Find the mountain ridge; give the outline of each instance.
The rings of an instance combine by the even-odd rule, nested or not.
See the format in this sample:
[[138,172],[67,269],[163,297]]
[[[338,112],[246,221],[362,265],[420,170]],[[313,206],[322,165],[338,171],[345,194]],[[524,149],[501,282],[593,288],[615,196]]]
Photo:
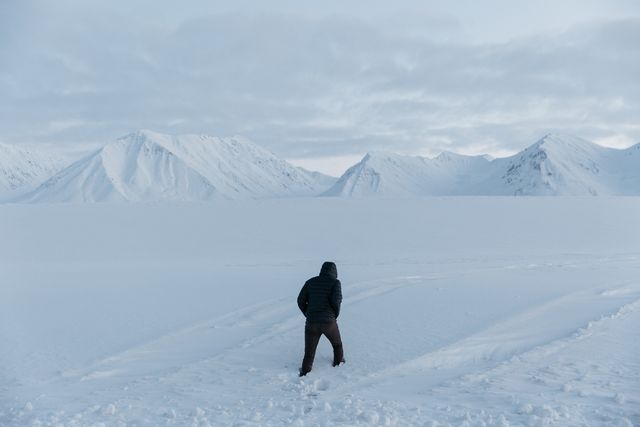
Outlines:
[[109,201],[128,202],[151,201],[202,201],[220,199],[303,196],[314,195],[322,190],[319,176],[303,169],[295,167],[264,149],[240,137],[220,138],[203,135],[168,135],[146,130],[139,130],[111,142],[53,176],[20,200],[28,202],[96,202]]
[[52,175],[59,171],[69,164],[70,160],[64,156],[31,148],[18,146],[9,144],[0,143],[0,198],[14,197],[16,195],[30,190]]
[[242,137],[221,138],[200,134],[170,135],[147,130],[138,130],[115,140],[71,163],[50,153],[25,150],[21,147],[0,144],[0,196],[4,202],[115,202],[204,201],[225,199],[323,196],[348,198],[377,197],[466,196],[563,196],[640,195],[640,143],[623,150],[601,146],[578,137],[554,133],[548,134],[514,155],[495,159],[486,155],[465,155],[445,150],[435,157],[413,156],[386,151],[371,151],[338,178],[294,166],[265,149]]
[[[393,197],[459,195],[532,196],[636,195],[640,195],[640,143],[623,150],[604,147],[583,139],[569,135],[551,133],[544,136],[523,150],[511,156],[493,159],[486,156],[469,156],[445,151],[431,159],[420,156],[405,156],[395,155],[384,158],[380,155],[366,154],[362,160],[344,173],[332,187],[321,195],[325,196],[346,197]],[[385,166],[392,163],[394,168]]]

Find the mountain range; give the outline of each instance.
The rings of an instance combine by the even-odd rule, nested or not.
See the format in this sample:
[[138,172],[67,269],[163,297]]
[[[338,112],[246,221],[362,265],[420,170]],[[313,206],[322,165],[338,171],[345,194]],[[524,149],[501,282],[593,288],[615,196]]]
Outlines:
[[286,197],[316,195],[334,182],[333,178],[293,166],[264,149],[246,140],[239,138],[219,138],[203,135],[191,135],[173,136],[145,130],[132,133],[108,144],[52,176],[34,190],[18,197],[16,201],[31,202],[101,202],[206,201],[220,199]]
[[406,156],[390,153],[370,153],[343,174],[333,186],[322,194],[326,196],[351,197],[441,196],[452,195],[553,196],[640,195],[640,144],[621,150],[604,147],[573,136],[549,134],[522,151],[510,157],[493,159],[486,156],[468,156],[446,152],[432,159],[418,156]]
[[146,130],[141,130],[117,139],[71,163],[63,156],[4,144],[0,144],[0,200],[12,202],[144,202],[167,201],[207,201],[227,199],[324,196],[343,197],[406,197],[462,195],[551,196],[640,195],[640,144],[621,150],[603,147],[573,136],[549,134],[514,156],[494,159],[489,156],[468,156],[445,151],[434,158],[402,155],[388,152],[371,152],[337,179],[295,166],[243,138],[220,138],[203,135],[168,135]]

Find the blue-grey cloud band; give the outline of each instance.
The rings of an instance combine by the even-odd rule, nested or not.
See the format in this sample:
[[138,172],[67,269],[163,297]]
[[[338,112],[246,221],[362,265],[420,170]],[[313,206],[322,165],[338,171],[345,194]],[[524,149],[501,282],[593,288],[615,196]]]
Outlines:
[[318,14],[305,10],[255,11],[226,8],[169,19],[167,11],[118,8],[78,9],[68,0],[54,11],[40,3],[3,6],[0,23],[11,23],[2,29],[0,81],[0,139],[6,142],[39,142],[92,143],[109,140],[140,127],[171,133],[197,132],[223,136],[241,133],[283,157],[302,158],[351,155],[380,149],[428,155],[443,150],[497,153],[516,151],[551,129],[614,145],[629,145],[640,140],[640,85],[636,84],[640,69],[640,19],[632,13],[622,20],[618,15],[587,23],[577,23],[567,30],[479,41],[454,35],[465,33],[464,23],[456,19],[426,19],[423,29],[405,6],[406,28],[401,28],[402,17],[389,12],[391,27],[384,25],[382,6],[363,17],[352,11]]

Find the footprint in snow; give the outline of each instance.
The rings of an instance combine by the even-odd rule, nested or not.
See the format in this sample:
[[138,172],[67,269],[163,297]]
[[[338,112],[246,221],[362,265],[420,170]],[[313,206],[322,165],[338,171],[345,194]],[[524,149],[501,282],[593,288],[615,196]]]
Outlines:
[[324,379],[318,379],[314,381],[313,386],[314,390],[321,391],[325,391],[329,389],[330,384],[328,380]]

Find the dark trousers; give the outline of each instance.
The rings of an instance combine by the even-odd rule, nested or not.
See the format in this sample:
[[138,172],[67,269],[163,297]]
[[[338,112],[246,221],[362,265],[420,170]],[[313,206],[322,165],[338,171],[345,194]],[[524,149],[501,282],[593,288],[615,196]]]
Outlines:
[[333,367],[344,361],[342,342],[338,326],[336,321],[324,323],[307,323],[305,327],[305,352],[300,373],[302,376],[311,371],[318,343],[321,335],[325,335],[332,345],[334,354]]

